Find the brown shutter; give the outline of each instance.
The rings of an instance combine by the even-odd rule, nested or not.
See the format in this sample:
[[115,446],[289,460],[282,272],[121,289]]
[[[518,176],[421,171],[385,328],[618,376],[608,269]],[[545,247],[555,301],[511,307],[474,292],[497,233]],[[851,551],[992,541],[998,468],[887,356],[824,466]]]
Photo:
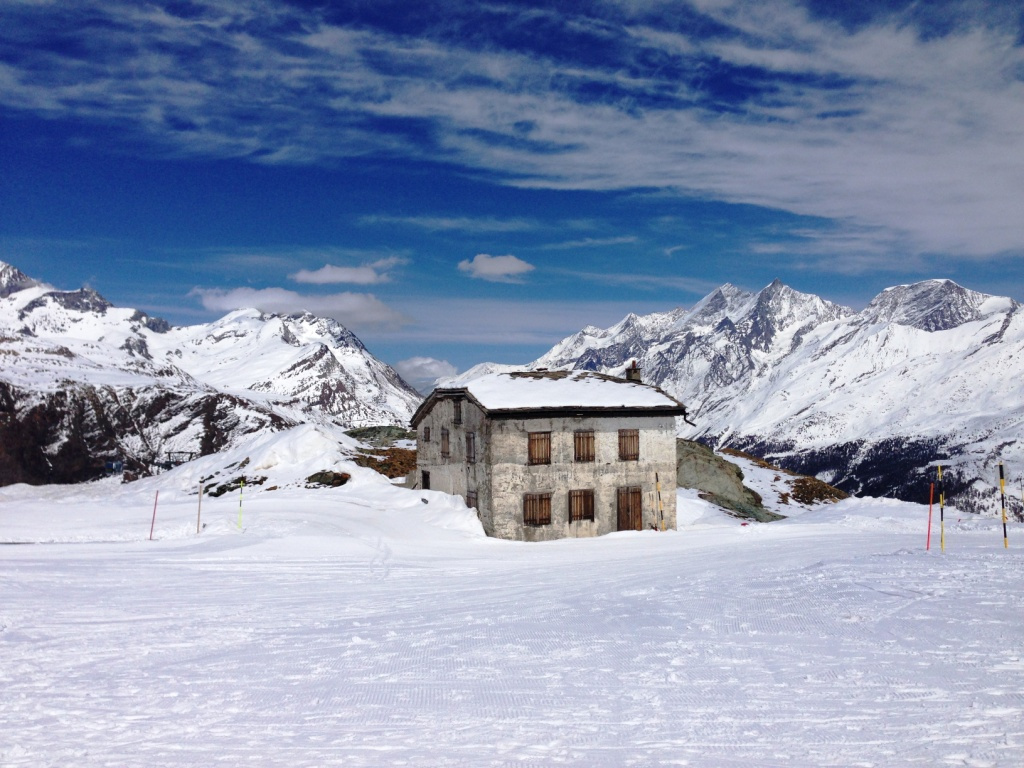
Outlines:
[[635,461],[639,459],[639,429],[622,429],[618,431],[619,441],[619,459],[626,461]]
[[574,460],[577,462],[593,462],[595,459],[595,449],[594,434],[593,430],[579,430],[574,433]]
[[569,522],[574,522],[584,520],[594,521],[594,514],[595,504],[594,491],[591,489],[583,489],[569,491]]
[[551,524],[551,493],[531,493],[523,495],[523,507],[524,525],[529,526],[539,526]]
[[551,432],[530,432],[528,435],[528,463],[532,465],[551,464]]

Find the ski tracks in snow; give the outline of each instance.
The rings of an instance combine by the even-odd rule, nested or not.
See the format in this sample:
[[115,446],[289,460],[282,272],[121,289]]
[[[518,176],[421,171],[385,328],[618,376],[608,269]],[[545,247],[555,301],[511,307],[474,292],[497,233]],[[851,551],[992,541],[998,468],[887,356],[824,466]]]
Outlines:
[[661,535],[625,534],[591,542],[528,546],[485,541],[467,546],[464,558],[397,555],[385,539],[344,556],[247,560],[241,551],[100,547],[32,548],[0,562],[4,599],[0,645],[0,719],[5,724],[0,763],[6,766],[138,764],[156,765],[369,766],[889,765],[1012,766],[1024,755],[1024,559],[979,546],[942,557],[903,548],[903,534],[795,535],[780,529]]

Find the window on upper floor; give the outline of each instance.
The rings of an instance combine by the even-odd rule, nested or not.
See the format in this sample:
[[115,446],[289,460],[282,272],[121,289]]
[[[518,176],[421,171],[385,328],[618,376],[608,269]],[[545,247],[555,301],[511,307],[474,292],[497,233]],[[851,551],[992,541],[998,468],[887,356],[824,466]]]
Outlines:
[[528,432],[528,463],[531,465],[538,465],[551,464],[551,432]]
[[454,400],[453,403],[453,424],[457,426],[462,424],[463,420],[462,415],[462,400]]
[[476,432],[466,432],[466,461],[471,464],[476,462],[477,459],[476,454]]
[[635,461],[639,460],[639,429],[621,429],[618,431],[619,451],[619,459],[625,461]]
[[529,526],[538,526],[549,525],[551,522],[551,493],[528,493],[523,495],[523,513],[524,525]]
[[448,458],[450,455],[450,441],[449,430],[446,428],[441,428],[441,458]]
[[423,428],[423,434],[422,438],[423,442],[430,442],[431,436],[431,429],[428,425]]
[[574,433],[574,461],[579,462],[595,462],[595,438],[593,430],[579,430]]

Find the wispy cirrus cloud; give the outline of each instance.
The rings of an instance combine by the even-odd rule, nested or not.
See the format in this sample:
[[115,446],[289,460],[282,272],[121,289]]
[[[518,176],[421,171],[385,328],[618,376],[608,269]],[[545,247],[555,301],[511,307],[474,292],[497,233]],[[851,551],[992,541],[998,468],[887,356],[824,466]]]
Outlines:
[[[883,228],[912,252],[979,258],[1024,248],[1024,135],[1024,56],[1019,19],[981,4],[945,3],[927,17],[890,13],[852,25],[813,14],[796,1],[760,4],[730,0],[696,0],[689,4],[622,1],[613,14],[597,2],[580,12],[496,5],[462,6],[446,22],[400,32],[382,24],[350,24],[329,12],[261,0],[140,5],[124,0],[85,0],[80,3],[7,4],[0,40],[0,104],[52,118],[74,117],[115,127],[125,145],[154,147],[171,154],[245,158],[259,163],[314,163],[355,156],[402,157],[451,164],[509,185],[587,190],[668,189],[686,196],[750,204],[833,220],[840,226]],[[403,218],[406,225],[477,232],[528,229],[528,223],[472,220]],[[510,30],[529,19],[531,34],[486,37],[488,29]],[[579,46],[554,45],[560,36],[571,36]],[[601,45],[602,58],[586,54]]]
[[635,236],[615,236],[617,237],[597,238],[584,238],[557,243],[551,243],[541,247],[545,250],[569,250],[605,247],[635,243],[639,239]]
[[539,227],[539,223],[521,219],[504,219],[493,217],[451,217],[429,216],[398,216],[381,214],[361,217],[359,222],[366,225],[399,225],[431,231],[451,231],[481,233],[502,233],[527,231]]
[[451,297],[442,302],[416,297],[403,302],[403,308],[413,319],[409,324],[388,333],[387,339],[408,342],[484,345],[520,348],[520,352],[508,351],[499,362],[525,362],[536,357],[536,347],[546,350],[563,338],[588,325],[608,327],[618,322],[631,312],[644,313],[669,309],[673,306],[664,302],[640,302],[634,297],[620,301],[561,301],[482,299]]
[[492,256],[488,254],[480,253],[471,260],[464,260],[458,263],[459,271],[466,273],[471,277],[491,282],[520,282],[523,275],[536,269],[533,265],[513,255]]

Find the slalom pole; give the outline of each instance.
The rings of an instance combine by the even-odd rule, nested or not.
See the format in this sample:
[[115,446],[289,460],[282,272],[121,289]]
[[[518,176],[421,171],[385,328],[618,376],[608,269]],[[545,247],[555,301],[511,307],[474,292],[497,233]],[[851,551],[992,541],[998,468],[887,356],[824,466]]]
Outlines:
[[157,505],[159,493],[157,489],[154,503],[153,512],[151,524],[151,529],[149,539],[151,542],[153,539],[153,535],[154,531],[156,514],[157,510]]
[[238,522],[237,524],[240,531],[242,528],[242,504],[244,488],[244,478],[241,478],[240,484]]
[[658,509],[660,521],[660,529],[663,533],[666,529],[664,517],[663,507],[659,474],[656,471],[656,485]]
[[930,542],[932,522],[932,509],[933,505],[934,483],[930,483],[929,500],[929,510],[926,543],[926,551],[930,549]]
[[940,542],[941,550],[944,554],[945,548],[944,525],[944,500],[945,496],[944,489],[944,481],[943,476],[942,467],[940,464],[938,467],[939,493],[940,517]]
[[1002,512],[1002,521],[1004,537],[1004,548],[1008,548],[1007,523],[1007,519],[1005,495],[1005,485],[1003,464],[1000,460],[999,465],[999,470],[1000,488]]
[[197,522],[197,535],[199,535],[200,531],[201,509],[201,505],[203,493],[203,484],[200,480],[199,487],[199,497],[198,501]]

